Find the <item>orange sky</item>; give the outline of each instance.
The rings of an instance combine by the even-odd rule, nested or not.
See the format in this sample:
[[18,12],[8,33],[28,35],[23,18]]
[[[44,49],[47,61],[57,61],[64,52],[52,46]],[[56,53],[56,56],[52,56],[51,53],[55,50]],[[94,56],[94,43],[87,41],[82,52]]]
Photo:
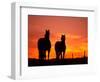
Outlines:
[[[65,34],[66,36],[66,47],[67,45],[65,57],[68,58],[79,58],[84,56],[84,51],[86,52],[85,56],[88,56],[88,28],[88,18],[86,17],[79,17],[63,16],[49,16],[29,15],[28,18],[28,58],[38,58],[38,52],[37,45],[38,39],[44,37],[45,31],[47,29],[51,30],[50,31],[50,39],[52,47],[51,46],[50,58],[55,58],[55,54],[54,47],[56,41],[60,40],[62,34]],[[72,55],[73,53],[73,57]]]

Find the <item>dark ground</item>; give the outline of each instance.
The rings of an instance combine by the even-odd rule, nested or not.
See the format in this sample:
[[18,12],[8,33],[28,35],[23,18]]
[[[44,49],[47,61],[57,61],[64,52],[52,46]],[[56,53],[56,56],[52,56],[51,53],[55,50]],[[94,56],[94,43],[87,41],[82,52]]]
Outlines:
[[28,59],[28,65],[29,67],[36,66],[43,66],[56,65],[70,65],[83,64],[88,64],[88,58],[86,57],[82,58],[78,58],[70,59],[66,59],[60,60],[62,59],[58,60],[54,59],[46,60],[39,61],[39,59]]

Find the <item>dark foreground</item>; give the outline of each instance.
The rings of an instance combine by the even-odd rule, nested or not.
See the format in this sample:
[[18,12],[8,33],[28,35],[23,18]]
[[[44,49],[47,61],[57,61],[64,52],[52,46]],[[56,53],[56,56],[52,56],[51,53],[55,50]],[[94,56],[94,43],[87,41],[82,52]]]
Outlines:
[[83,64],[88,64],[88,58],[86,57],[82,58],[78,58],[72,59],[66,59],[60,60],[62,59],[58,60],[54,59],[46,60],[39,61],[39,59],[28,59],[28,65],[29,67],[34,66],[43,66],[56,65],[70,65]]

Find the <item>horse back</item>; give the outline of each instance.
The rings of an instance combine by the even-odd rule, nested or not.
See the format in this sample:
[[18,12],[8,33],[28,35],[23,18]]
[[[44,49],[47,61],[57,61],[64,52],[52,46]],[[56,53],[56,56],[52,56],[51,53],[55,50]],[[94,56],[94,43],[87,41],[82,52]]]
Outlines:
[[55,44],[55,50],[57,51],[61,51],[61,42],[59,41],[58,40]]
[[51,44],[50,40],[46,40],[45,38],[40,38],[38,41],[38,49],[41,50],[47,50],[51,48]]
[[64,51],[65,51],[66,47],[65,43],[60,42],[62,41],[57,41],[55,45],[55,49],[57,52],[61,51],[59,52]]
[[45,46],[44,38],[40,38],[38,41],[38,49],[41,50],[45,50],[44,44]]

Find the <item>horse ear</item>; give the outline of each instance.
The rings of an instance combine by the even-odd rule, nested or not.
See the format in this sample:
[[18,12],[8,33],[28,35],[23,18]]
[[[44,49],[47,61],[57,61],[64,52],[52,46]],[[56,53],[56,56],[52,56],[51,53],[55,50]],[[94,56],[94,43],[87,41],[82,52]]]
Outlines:
[[49,30],[44,31],[47,33],[48,31]]
[[49,30],[48,31],[49,33]]
[[48,28],[47,32],[49,33],[50,32]]
[[62,34],[62,37],[65,37],[65,34]]
[[64,33],[61,37],[62,41],[63,40],[65,39],[65,35]]
[[49,35],[50,32],[47,28],[46,33],[48,33]]

